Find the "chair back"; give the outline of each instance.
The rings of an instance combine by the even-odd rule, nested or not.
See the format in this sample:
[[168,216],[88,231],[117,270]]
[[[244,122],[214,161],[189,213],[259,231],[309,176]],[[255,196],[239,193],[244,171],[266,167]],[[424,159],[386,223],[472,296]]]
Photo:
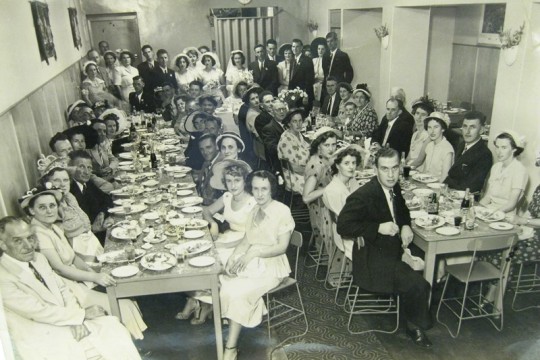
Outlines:
[[303,244],[303,237],[301,233],[297,231],[293,231],[290,238],[290,245],[296,247],[296,253],[294,269],[294,274],[293,278],[297,280],[299,256],[300,250]]
[[282,172],[285,184],[285,189],[292,192],[292,184],[291,171],[292,171],[289,163],[288,160],[284,159],[280,159],[280,164],[283,171]]
[[515,240],[513,236],[509,235],[508,237],[494,238],[479,238],[469,244],[470,250],[477,252],[491,251],[508,249],[512,246]]
[[265,149],[264,144],[260,139],[260,138],[254,135],[253,136],[253,149],[256,156],[259,159],[266,161]]

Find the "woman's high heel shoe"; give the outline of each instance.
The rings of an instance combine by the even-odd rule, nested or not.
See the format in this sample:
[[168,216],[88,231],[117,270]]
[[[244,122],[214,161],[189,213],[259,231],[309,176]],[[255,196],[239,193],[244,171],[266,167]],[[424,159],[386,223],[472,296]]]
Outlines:
[[238,351],[237,347],[230,348],[226,346],[225,348],[224,355],[224,360],[237,360],[238,355]]
[[207,319],[208,318],[212,318],[213,316],[213,308],[211,304],[202,303],[200,309],[198,316],[191,319],[190,323],[193,325],[200,325],[205,323]]
[[201,308],[199,301],[192,298],[188,298],[188,299],[185,306],[183,310],[176,315],[175,318],[179,320],[186,320],[190,318],[192,314],[195,314],[195,317],[198,317],[198,314],[200,314]]

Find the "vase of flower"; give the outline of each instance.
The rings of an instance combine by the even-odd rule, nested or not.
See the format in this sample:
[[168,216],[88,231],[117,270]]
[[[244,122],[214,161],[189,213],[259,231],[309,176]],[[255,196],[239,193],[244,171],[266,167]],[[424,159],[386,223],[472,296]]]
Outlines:
[[517,58],[518,48],[518,46],[513,46],[503,50],[504,55],[504,59],[505,63],[509,66],[513,65]]
[[387,35],[381,38],[381,44],[383,48],[383,49],[387,49],[389,44],[389,35]]

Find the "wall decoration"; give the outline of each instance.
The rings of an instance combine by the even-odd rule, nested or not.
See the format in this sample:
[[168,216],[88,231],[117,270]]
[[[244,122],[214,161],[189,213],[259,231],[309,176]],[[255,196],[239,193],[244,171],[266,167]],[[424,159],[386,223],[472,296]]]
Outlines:
[[483,13],[482,20],[480,26],[480,32],[478,42],[488,44],[495,45],[499,45],[498,41],[499,39],[499,34],[503,29],[505,17],[506,8],[506,4],[486,4],[483,9]]
[[41,58],[41,61],[46,61],[49,65],[49,58],[52,57],[57,58],[52,32],[49,19],[49,12],[48,5],[44,3],[36,1],[30,3],[39,49]]
[[68,12],[70,21],[70,23],[72,34],[74,45],[77,49],[82,48],[82,42],[81,35],[79,30],[79,26],[77,16],[77,9],[75,8],[68,8]]

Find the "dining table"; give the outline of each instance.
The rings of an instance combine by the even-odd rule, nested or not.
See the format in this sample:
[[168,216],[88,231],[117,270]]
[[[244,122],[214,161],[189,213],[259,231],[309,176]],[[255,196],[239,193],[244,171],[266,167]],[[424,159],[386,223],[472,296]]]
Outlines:
[[[118,299],[157,294],[204,290],[210,291],[212,299],[217,359],[223,359],[223,345],[219,290],[219,275],[222,271],[223,267],[209,232],[208,224],[202,217],[202,208],[198,206],[203,200],[197,195],[190,169],[176,162],[166,163],[170,160],[165,152],[157,169],[150,169],[143,166],[129,166],[130,153],[125,152],[123,157],[125,171],[116,175],[120,187],[112,192],[113,200],[116,206],[108,211],[116,223],[108,230],[104,248],[105,253],[98,258],[102,265],[101,271],[113,275],[117,284],[106,288],[112,314],[121,318]],[[165,137],[153,139],[155,146],[161,143],[177,146],[173,132],[168,131]]]

